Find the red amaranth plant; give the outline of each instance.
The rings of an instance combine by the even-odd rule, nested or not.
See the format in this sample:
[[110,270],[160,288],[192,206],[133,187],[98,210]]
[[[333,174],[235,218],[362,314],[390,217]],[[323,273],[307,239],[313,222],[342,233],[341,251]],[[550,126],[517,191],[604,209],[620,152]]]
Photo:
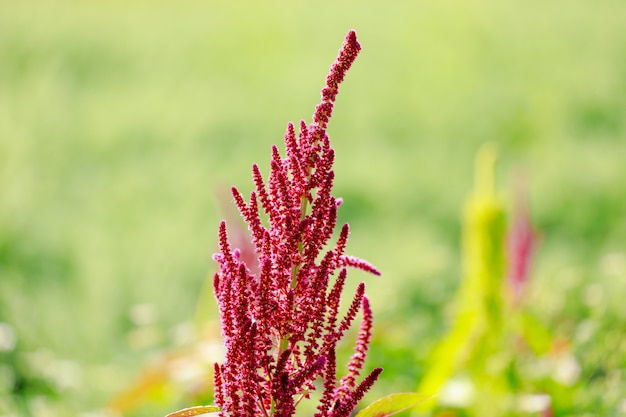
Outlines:
[[[332,196],[334,151],[331,147],[326,130],[338,91],[338,87],[360,50],[355,31],[350,31],[329,74],[310,126],[301,121],[298,136],[290,122],[284,138],[286,157],[282,158],[277,147],[273,145],[269,177],[265,181],[256,163],[252,168],[255,187],[247,203],[236,187],[231,188],[234,200],[249,229],[257,257],[257,265],[246,264],[240,257],[240,251],[230,247],[224,220],[219,227],[219,252],[213,257],[219,264],[220,271],[214,276],[214,288],[219,307],[226,353],[225,363],[215,365],[215,402],[221,408],[220,417],[269,416],[281,417],[294,415],[297,404],[315,389],[314,382],[320,377],[323,381],[323,390],[315,417],[348,417],[383,370],[377,367],[357,384],[371,337],[372,314],[363,282],[359,286],[344,317],[339,317],[340,299],[346,279],[348,266],[379,275],[378,271],[367,262],[344,253],[349,233],[349,226],[344,223],[333,249],[325,250],[336,226],[338,208],[342,200]],[[336,370],[336,349],[339,341],[351,325],[360,308],[363,317],[353,356],[349,361],[347,375],[337,381]]]

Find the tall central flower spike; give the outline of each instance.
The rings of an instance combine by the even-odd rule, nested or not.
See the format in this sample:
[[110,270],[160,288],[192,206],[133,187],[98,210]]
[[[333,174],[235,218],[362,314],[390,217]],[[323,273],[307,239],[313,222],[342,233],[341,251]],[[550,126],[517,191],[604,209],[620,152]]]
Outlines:
[[[348,417],[383,370],[377,367],[358,383],[371,336],[372,314],[363,282],[358,286],[345,315],[339,316],[341,294],[347,277],[346,267],[353,267],[378,275],[378,271],[366,261],[344,254],[350,227],[343,225],[335,245],[327,246],[336,226],[338,208],[342,200],[332,196],[334,151],[331,147],[326,130],[338,91],[338,87],[360,50],[355,32],[350,30],[326,80],[321,103],[317,106],[310,126],[302,120],[298,136],[290,122],[284,138],[286,156],[281,156],[277,147],[273,145],[269,177],[265,180],[256,164],[251,167],[255,186],[247,203],[236,187],[231,188],[238,209],[248,225],[259,264],[250,265],[243,262],[239,249],[230,247],[225,221],[221,222],[219,229],[219,253],[213,256],[221,268],[214,278],[214,288],[219,307],[226,353],[225,363],[215,365],[215,400],[222,417],[293,416],[299,402],[316,389],[314,382],[321,378],[323,389],[315,417]],[[336,371],[336,350],[338,342],[351,325],[360,309],[362,313],[360,332],[345,376],[338,381]]]

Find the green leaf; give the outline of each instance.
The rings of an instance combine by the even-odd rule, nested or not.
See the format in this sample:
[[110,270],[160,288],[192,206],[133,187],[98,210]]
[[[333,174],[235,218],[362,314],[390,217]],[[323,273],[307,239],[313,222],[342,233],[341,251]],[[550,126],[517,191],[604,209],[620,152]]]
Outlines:
[[416,393],[397,393],[381,398],[359,412],[356,417],[383,417],[390,416],[411,408],[422,402],[431,398],[432,397]]
[[549,350],[553,342],[551,333],[538,318],[531,314],[526,312],[522,312],[521,319],[523,335],[525,340],[535,353],[539,355],[544,354]]
[[196,416],[202,414],[220,411],[220,408],[216,406],[197,406],[183,409],[173,413],[168,414],[166,417],[189,417]]

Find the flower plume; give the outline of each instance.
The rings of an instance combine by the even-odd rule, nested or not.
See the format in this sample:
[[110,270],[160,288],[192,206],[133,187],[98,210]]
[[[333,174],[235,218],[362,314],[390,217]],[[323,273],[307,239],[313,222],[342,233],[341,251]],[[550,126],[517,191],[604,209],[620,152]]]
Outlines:
[[[323,390],[316,417],[348,417],[383,369],[377,368],[358,383],[371,335],[372,314],[363,282],[359,285],[344,316],[338,314],[348,266],[378,275],[378,270],[367,261],[344,254],[349,232],[348,224],[342,225],[336,244],[328,245],[337,224],[337,210],[341,201],[332,195],[334,151],[330,144],[326,129],[333,110],[339,86],[360,50],[355,31],[350,31],[328,75],[310,126],[301,121],[298,134],[290,122],[284,137],[285,155],[281,155],[277,146],[272,147],[269,176],[265,179],[256,163],[252,168],[254,187],[247,201],[237,188],[231,188],[235,204],[247,224],[256,254],[255,266],[243,261],[239,249],[230,247],[225,221],[219,225],[219,252],[213,256],[220,266],[214,278],[214,291],[218,302],[226,351],[225,363],[215,365],[215,402],[221,409],[220,416],[292,416],[299,402],[315,389],[315,380],[321,377]],[[348,374],[338,381],[336,347],[361,310],[363,319],[353,355],[348,365]]]

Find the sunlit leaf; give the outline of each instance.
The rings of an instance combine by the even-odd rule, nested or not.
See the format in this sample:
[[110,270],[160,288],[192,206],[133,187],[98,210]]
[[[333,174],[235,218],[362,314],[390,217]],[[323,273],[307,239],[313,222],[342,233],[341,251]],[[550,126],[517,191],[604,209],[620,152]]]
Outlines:
[[166,417],[190,417],[208,413],[216,412],[220,411],[220,408],[216,406],[197,406],[183,409],[173,413],[168,414]]
[[523,312],[521,316],[521,322],[524,339],[536,354],[544,354],[549,350],[553,343],[552,336],[550,332],[543,323],[529,312]]
[[397,393],[381,398],[359,412],[356,417],[383,417],[390,416],[411,408],[422,402],[432,397],[416,393]]

